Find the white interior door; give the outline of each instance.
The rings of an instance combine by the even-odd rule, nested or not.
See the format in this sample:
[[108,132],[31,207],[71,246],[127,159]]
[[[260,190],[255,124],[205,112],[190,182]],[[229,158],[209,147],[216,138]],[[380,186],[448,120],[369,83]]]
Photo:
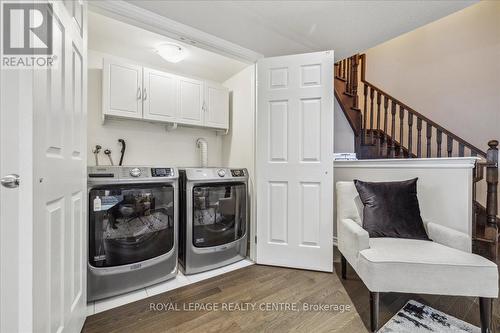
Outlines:
[[87,44],[87,4],[81,1],[73,1],[68,9],[63,2],[55,1],[53,5],[53,50],[58,62],[56,67],[50,70],[37,70],[34,74],[33,106],[34,134],[33,159],[33,287],[33,332],[80,332],[86,316],[86,266],[87,222],[86,162]]
[[144,80],[143,101],[144,113],[144,119],[171,122],[175,122],[177,114],[178,104],[178,77],[175,75],[167,73],[146,68],[145,67],[143,72]]
[[[31,211],[28,206],[32,196],[30,185],[30,176],[32,171],[31,158],[32,131],[30,118],[31,114],[31,101],[27,97],[31,95],[32,70],[10,70],[3,68],[0,63],[0,176],[5,186],[0,186],[0,332],[29,332],[31,328],[31,311],[32,299],[29,293],[32,280],[32,266],[24,264],[32,262],[32,247],[24,244],[31,244],[32,222]],[[14,181],[14,175],[26,175],[18,186]],[[13,38],[19,41],[19,34]]]
[[103,64],[103,85],[102,106],[104,114],[113,116],[131,118],[141,119],[143,115],[142,102],[143,104],[142,67],[137,65],[127,63],[112,59],[105,58]]
[[257,64],[257,125],[256,148],[257,210],[257,263],[332,272],[333,268],[333,147],[333,113],[334,109],[333,76],[334,60],[333,51],[321,52],[261,59]]

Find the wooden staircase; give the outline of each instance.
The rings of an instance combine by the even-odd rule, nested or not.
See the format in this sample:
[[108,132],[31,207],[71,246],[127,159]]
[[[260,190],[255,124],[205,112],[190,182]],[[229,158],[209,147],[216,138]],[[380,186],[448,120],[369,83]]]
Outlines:
[[[419,113],[403,102],[367,81],[365,77],[366,67],[366,54],[357,54],[335,63],[335,72],[334,85],[335,95],[355,135],[355,148],[358,159],[411,158],[426,158],[459,157],[470,156],[479,158],[474,170],[473,191],[473,206],[474,210],[473,219],[474,226],[473,243],[473,251],[496,261],[498,257],[498,228],[500,220],[497,216],[498,170],[498,140],[492,140],[488,142],[489,148],[486,152],[476,147],[430,119]],[[486,207],[482,206],[476,199],[476,184],[483,181],[487,183],[487,192]],[[362,93],[357,89],[362,85]]]

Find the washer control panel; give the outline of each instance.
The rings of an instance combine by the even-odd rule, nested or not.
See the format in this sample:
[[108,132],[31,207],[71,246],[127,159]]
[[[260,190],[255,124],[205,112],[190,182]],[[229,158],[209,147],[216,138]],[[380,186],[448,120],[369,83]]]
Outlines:
[[170,177],[174,175],[174,172],[172,168],[151,168],[151,176],[154,177]]
[[132,168],[129,173],[131,175],[129,176],[136,177],[140,177],[142,173],[140,168]]
[[88,181],[94,183],[107,183],[111,182],[136,181],[157,182],[164,181],[165,178],[172,179],[179,177],[175,167],[159,167],[137,166],[92,166],[88,168]]

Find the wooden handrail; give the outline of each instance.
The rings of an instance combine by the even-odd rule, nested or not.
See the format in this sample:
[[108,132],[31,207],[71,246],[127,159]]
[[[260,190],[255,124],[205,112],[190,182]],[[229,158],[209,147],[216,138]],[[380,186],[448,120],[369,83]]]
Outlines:
[[375,90],[391,100],[396,104],[397,104],[405,110],[422,120],[433,127],[439,130],[448,137],[452,138],[459,143],[463,144],[472,151],[485,158],[486,158],[486,152],[485,152],[456,135],[420,113],[416,111],[404,103],[372,84],[366,81],[361,81],[369,87]]
[[412,108],[403,102],[394,97],[389,94],[366,80],[365,74],[366,72],[366,55],[362,54],[359,58],[361,62],[361,82],[369,87],[374,90],[380,93],[401,107],[405,110],[414,115],[418,120],[419,118],[424,121],[428,124],[437,129],[437,131],[442,133],[456,141],[461,144],[465,146],[473,152],[485,158],[486,158],[486,152],[471,144],[438,124],[422,114],[416,111]]

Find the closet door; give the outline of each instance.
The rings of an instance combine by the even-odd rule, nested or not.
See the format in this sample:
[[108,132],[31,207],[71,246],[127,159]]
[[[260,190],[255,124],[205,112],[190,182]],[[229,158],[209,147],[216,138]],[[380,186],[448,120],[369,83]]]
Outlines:
[[214,83],[207,82],[205,92],[205,126],[224,129],[228,129],[229,125],[229,94],[228,89],[218,84]]
[[333,78],[334,58],[333,51],[320,52],[259,59],[257,66],[257,110],[256,143],[257,221],[257,263],[261,264],[333,272],[333,226],[334,180],[333,176],[334,126],[333,120],[334,112]]
[[179,80],[177,76],[175,75],[146,68],[144,68],[143,95],[142,93],[144,111],[143,118],[149,120],[171,122],[175,122],[176,120],[178,108],[178,86]]
[[102,107],[104,115],[131,118],[142,118],[142,67],[114,60],[104,59],[103,74],[103,94],[102,99],[103,105]]
[[202,81],[180,77],[179,80],[179,111],[178,122],[181,123],[191,125],[203,125],[204,120],[203,115],[203,101],[204,85]]

